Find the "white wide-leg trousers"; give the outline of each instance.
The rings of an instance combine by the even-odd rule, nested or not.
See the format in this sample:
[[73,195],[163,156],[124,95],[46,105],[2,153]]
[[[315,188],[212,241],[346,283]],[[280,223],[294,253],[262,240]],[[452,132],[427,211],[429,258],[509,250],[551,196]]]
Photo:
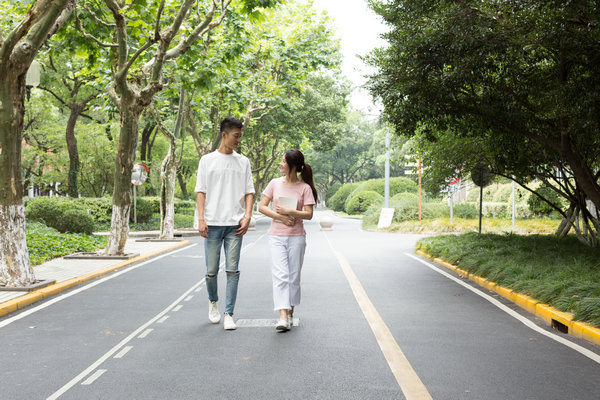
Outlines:
[[306,246],[306,239],[304,235],[298,236],[289,236],[269,235],[269,243],[271,255],[271,264],[273,287],[273,292],[274,310],[289,309],[300,304],[301,294],[300,282],[301,278],[301,272]]

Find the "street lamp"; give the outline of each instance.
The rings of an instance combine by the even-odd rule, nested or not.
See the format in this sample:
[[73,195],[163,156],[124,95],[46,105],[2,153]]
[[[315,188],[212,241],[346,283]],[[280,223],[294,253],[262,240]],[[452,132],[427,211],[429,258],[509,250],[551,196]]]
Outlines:
[[33,60],[27,72],[26,77],[26,90],[27,100],[30,101],[30,91],[32,87],[36,87],[40,85],[41,65],[35,60]]

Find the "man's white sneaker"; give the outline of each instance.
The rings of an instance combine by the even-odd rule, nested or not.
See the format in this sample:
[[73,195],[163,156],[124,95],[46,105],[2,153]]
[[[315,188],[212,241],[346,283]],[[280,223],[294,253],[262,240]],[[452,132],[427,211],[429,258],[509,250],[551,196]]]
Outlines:
[[217,302],[209,302],[209,311],[208,316],[210,321],[214,324],[215,324],[219,323],[221,318],[218,307]]
[[224,319],[224,329],[227,330],[235,330],[237,327],[231,315],[225,314]]
[[283,321],[285,320],[280,319],[275,326],[276,330],[282,332],[290,330],[290,325],[288,321]]

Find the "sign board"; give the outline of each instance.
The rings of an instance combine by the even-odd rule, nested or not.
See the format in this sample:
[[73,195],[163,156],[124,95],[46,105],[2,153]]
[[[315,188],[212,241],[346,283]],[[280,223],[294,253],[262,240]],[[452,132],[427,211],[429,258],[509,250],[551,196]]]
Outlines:
[[137,163],[139,164],[135,164],[132,170],[131,183],[135,186],[139,186],[143,184],[146,180],[148,176],[149,169],[146,165],[142,163]]
[[378,229],[388,227],[391,225],[393,218],[395,208],[382,208],[380,215],[379,220],[377,227]]

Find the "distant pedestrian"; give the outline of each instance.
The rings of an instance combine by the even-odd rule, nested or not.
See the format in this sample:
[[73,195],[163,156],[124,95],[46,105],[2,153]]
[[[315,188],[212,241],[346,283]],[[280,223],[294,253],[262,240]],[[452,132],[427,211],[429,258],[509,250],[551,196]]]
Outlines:
[[206,284],[209,301],[209,320],[213,323],[219,323],[221,318],[218,306],[218,295],[217,278],[219,270],[221,247],[223,247],[225,254],[227,282],[226,289],[226,302],[224,316],[224,329],[229,330],[237,329],[233,317],[233,312],[236,301],[239,278],[239,271],[238,267],[243,236],[247,231],[251,219],[254,196],[254,188],[249,160],[235,151],[242,138],[242,122],[235,118],[226,118],[220,124],[221,142],[217,150],[203,156],[199,162],[196,187],[198,214],[198,227],[200,235],[205,238]]
[[[312,169],[304,160],[304,155],[298,150],[292,149],[285,152],[280,165],[280,171],[284,176],[271,180],[263,192],[258,211],[273,219],[269,231],[269,244],[271,253],[274,309],[279,311],[280,318],[276,325],[276,329],[281,332],[289,330],[293,325],[293,318],[294,308],[300,304],[301,296],[300,280],[306,245],[306,234],[302,221],[312,219],[313,209],[317,199],[317,192],[314,185]],[[273,200],[273,210],[268,206]]]

